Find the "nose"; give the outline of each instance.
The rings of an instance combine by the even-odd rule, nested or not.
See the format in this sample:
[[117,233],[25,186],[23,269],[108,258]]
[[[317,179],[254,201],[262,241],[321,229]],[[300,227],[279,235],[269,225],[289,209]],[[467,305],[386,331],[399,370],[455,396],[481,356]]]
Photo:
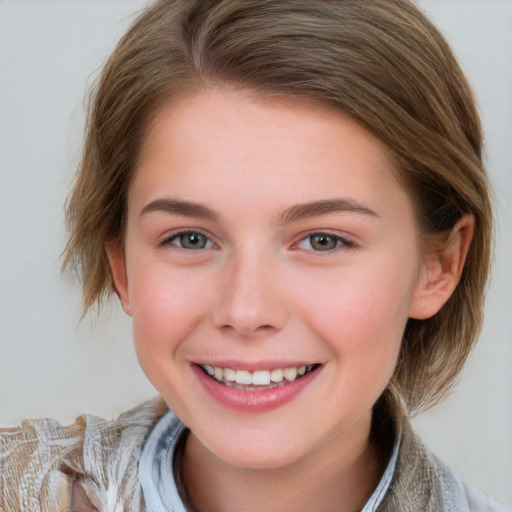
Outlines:
[[289,315],[282,277],[275,259],[263,256],[260,252],[247,255],[240,255],[227,262],[218,288],[219,292],[213,310],[213,322],[216,327],[225,330],[235,332],[244,337],[250,337],[279,331],[287,324]]

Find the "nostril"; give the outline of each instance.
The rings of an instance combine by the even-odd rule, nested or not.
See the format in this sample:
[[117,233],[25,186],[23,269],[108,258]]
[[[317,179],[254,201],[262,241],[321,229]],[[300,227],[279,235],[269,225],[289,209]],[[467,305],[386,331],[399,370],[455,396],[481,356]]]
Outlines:
[[232,332],[236,332],[244,336],[250,337],[256,335],[269,334],[277,329],[276,327],[268,324],[255,327],[251,326],[243,326],[239,325],[223,324],[220,328],[227,333]]

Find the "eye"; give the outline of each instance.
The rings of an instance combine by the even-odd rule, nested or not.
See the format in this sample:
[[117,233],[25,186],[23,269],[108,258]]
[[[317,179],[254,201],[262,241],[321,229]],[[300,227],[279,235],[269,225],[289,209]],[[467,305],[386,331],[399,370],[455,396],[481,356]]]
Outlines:
[[298,246],[300,249],[324,252],[332,251],[343,247],[347,248],[351,248],[355,246],[353,242],[339,236],[328,233],[319,232],[317,233],[312,233],[299,241]]
[[194,250],[209,249],[215,247],[215,244],[205,235],[200,232],[191,230],[176,232],[166,238],[159,244],[160,246],[173,245],[186,250]]

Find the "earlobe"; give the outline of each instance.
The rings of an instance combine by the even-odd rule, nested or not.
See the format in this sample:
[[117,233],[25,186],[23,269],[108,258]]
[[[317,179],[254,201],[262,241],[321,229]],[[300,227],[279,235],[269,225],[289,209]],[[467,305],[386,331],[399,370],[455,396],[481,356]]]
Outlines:
[[419,273],[418,278],[409,309],[409,317],[416,319],[428,319],[437,313],[450,297],[455,289],[460,279],[466,258],[474,232],[474,217],[470,215],[464,215],[455,225],[448,239],[439,247],[426,253]]
[[130,316],[132,316],[128,290],[128,281],[124,246],[119,242],[112,242],[105,245],[105,248],[109,262],[115,288],[121,302],[124,312]]

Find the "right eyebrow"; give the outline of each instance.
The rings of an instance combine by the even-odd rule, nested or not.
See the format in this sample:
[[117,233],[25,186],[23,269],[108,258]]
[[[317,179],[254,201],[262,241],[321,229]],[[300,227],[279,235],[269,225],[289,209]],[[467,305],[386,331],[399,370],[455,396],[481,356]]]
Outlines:
[[173,215],[179,215],[189,217],[199,218],[211,220],[213,221],[218,220],[219,216],[215,211],[201,204],[192,201],[176,199],[177,198],[162,198],[152,201],[144,206],[139,215],[141,216],[148,213],[155,212],[161,212]]

